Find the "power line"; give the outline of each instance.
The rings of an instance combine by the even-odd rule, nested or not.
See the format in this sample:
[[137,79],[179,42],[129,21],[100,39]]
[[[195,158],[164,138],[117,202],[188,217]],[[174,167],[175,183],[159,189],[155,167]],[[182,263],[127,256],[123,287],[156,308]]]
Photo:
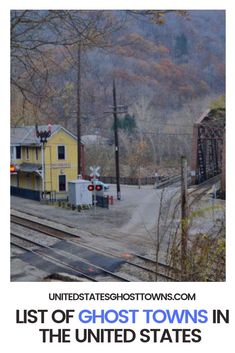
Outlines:
[[[186,124],[168,123],[161,123],[157,122],[157,125],[162,126],[177,126],[182,127],[193,128],[193,124],[195,123],[193,123],[190,125]],[[152,124],[153,122],[154,121],[149,122],[151,121],[145,121],[145,119],[138,119],[138,121],[141,121],[147,124]]]
[[[194,122],[192,125],[181,124],[173,123],[161,123],[157,122],[155,123],[159,126],[165,126],[182,127],[191,128],[192,130]],[[110,111],[107,111],[106,113],[105,111],[103,115],[95,116],[93,116],[91,122],[103,119],[104,118],[109,119],[108,115],[107,117],[107,113],[113,114],[112,113],[114,112]],[[155,122],[153,121],[145,121],[144,119],[140,119],[137,121],[141,121],[145,123],[146,124],[152,124]],[[91,114],[94,114],[94,112],[85,111],[82,113],[87,115]]]
[[180,135],[187,136],[192,136],[192,133],[172,133],[158,132],[160,133],[152,132],[141,132],[141,134],[146,135],[154,135],[159,136],[163,135],[172,136],[176,136]]
[[[141,131],[141,134],[144,135],[154,135],[159,136],[163,135],[174,136],[183,135],[188,136],[192,136],[192,133],[169,133],[163,132],[145,131]],[[111,128],[107,128],[103,127],[101,128],[97,126],[92,128],[95,129],[101,129],[107,131],[111,131]],[[136,133],[140,132],[137,129]]]

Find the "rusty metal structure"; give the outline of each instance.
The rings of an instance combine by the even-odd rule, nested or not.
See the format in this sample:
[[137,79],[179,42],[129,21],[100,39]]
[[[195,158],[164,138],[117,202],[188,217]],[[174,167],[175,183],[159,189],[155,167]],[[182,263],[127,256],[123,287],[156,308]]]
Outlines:
[[225,109],[219,108],[210,110],[203,114],[194,125],[193,130],[193,138],[192,155],[191,166],[192,184],[199,184],[221,173],[221,193],[225,195]]

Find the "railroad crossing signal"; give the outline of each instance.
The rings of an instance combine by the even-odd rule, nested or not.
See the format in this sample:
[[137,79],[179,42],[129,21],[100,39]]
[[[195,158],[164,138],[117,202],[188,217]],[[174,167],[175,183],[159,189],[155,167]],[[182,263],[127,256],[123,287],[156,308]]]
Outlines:
[[95,166],[91,167],[90,168],[91,172],[90,177],[91,177],[95,178],[100,176],[100,173],[98,172],[100,169],[100,168],[98,165],[97,167]]
[[93,190],[100,191],[103,189],[102,185],[97,184],[99,185],[89,184],[87,188],[88,188],[89,191],[95,191]]
[[94,191],[94,185],[93,184],[89,184],[91,185],[87,185],[89,186],[87,187],[89,191]]
[[99,185],[99,184],[95,186],[96,191],[101,191],[103,187],[101,186],[103,185]]

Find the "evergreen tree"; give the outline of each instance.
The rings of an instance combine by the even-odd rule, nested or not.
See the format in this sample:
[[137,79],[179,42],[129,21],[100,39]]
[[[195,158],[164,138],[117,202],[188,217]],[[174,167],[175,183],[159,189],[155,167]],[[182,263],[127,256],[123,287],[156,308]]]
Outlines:
[[174,47],[175,53],[175,57],[177,58],[181,58],[188,55],[188,42],[187,38],[184,33],[182,33],[176,37],[175,48]]

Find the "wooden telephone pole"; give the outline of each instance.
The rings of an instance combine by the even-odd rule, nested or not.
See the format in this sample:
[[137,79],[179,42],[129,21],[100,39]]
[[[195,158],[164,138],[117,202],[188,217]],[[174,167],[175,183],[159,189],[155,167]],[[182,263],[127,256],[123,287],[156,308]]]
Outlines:
[[186,280],[187,272],[187,253],[188,233],[188,205],[187,184],[187,161],[186,157],[182,156],[181,159],[181,280],[184,281]]
[[114,120],[114,130],[115,150],[115,158],[116,174],[117,194],[117,200],[121,200],[120,178],[119,156],[119,150],[118,131],[118,114],[125,114],[129,111],[128,110],[127,106],[123,105],[117,105],[116,96],[116,88],[115,81],[113,78],[113,106],[111,106],[111,111],[107,111],[104,113],[113,114]]
[[114,124],[114,128],[115,146],[115,158],[116,174],[117,192],[117,199],[120,200],[121,200],[120,182],[120,178],[119,159],[119,151],[118,132],[117,113],[116,93],[116,91],[115,81],[113,78],[113,108]]
[[120,176],[119,159],[119,150],[118,131],[118,122],[117,118],[118,114],[126,114],[128,110],[126,105],[117,105],[116,98],[116,88],[115,81],[113,78],[113,104],[112,111],[114,119],[114,128],[115,148],[115,159],[116,173],[117,193],[117,199],[120,200],[121,200],[120,180]]
[[82,165],[82,161],[81,154],[82,156],[81,149],[81,41],[80,39],[78,44],[77,59],[77,171],[78,177],[83,174],[82,173]]

